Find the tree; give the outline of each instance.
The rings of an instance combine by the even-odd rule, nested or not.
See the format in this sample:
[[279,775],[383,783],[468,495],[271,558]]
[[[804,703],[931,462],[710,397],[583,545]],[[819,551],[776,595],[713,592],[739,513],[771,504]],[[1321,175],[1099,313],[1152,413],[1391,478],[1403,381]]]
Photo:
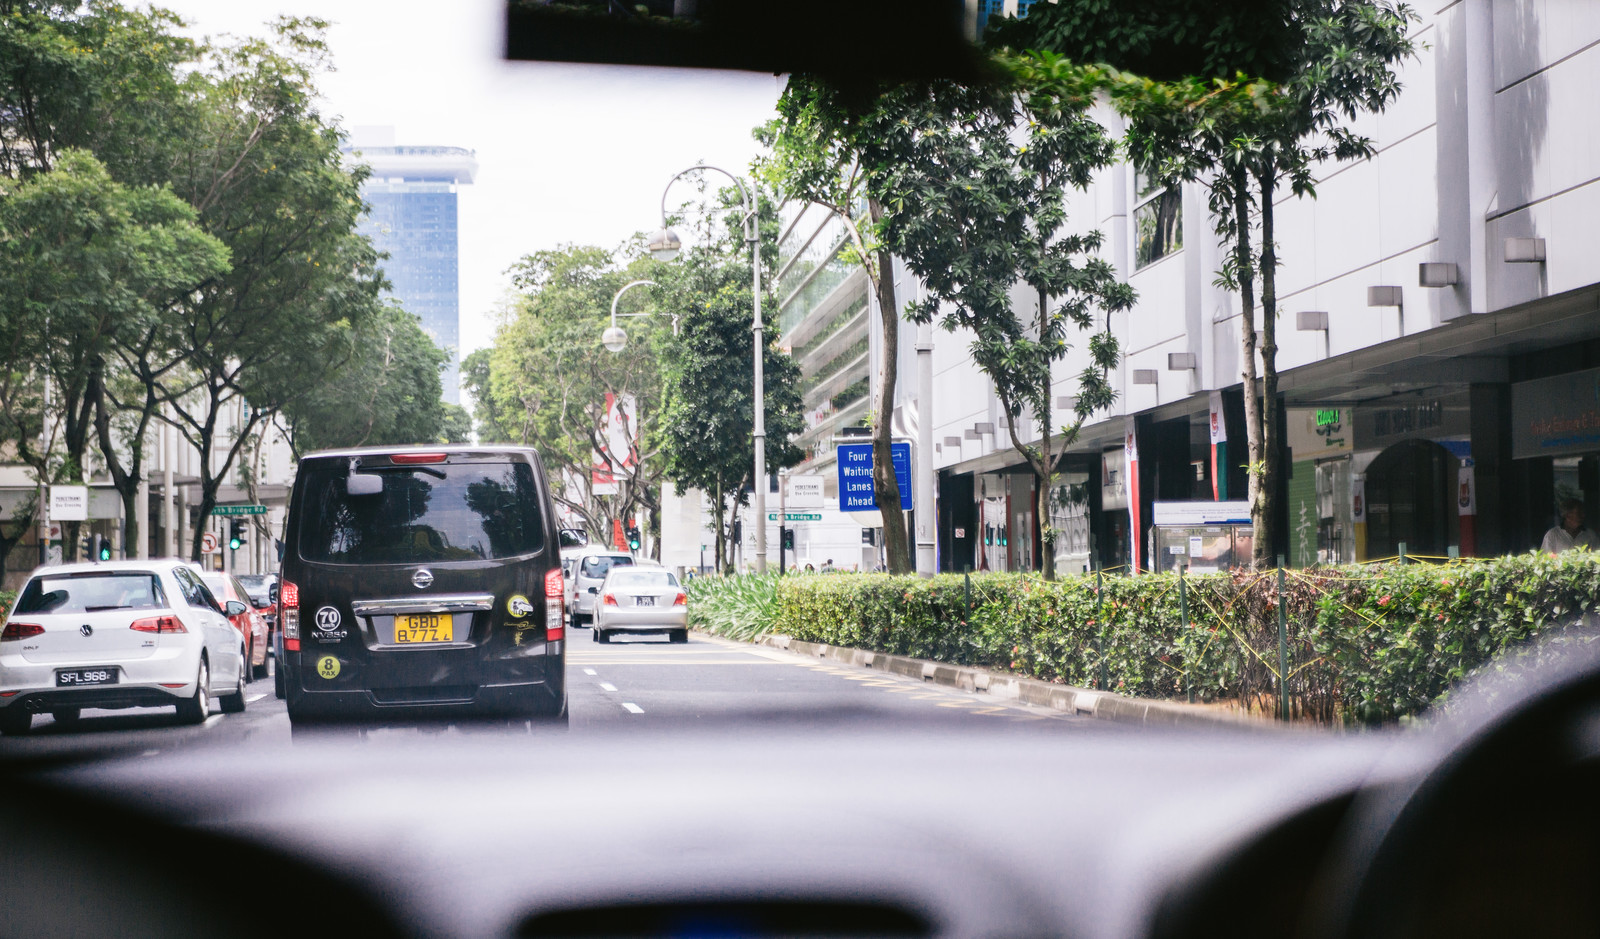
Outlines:
[[[336,379],[351,354],[351,337],[382,310],[376,252],[355,227],[364,209],[359,188],[365,171],[344,168],[339,134],[316,109],[315,75],[323,65],[325,24],[316,20],[280,19],[268,39],[249,39],[206,48],[189,124],[178,141],[173,188],[195,208],[201,225],[229,246],[233,268],[187,296],[138,349],[178,352],[177,360],[123,358],[169,414],[169,421],[199,453],[201,519],[211,513],[219,488],[246,446],[284,407]],[[199,559],[204,526],[196,526],[189,556]]]
[[394,445],[438,442],[445,431],[447,406],[442,399],[441,372],[450,357],[425,334],[417,317],[390,303],[352,333],[350,358],[339,371],[339,381],[323,383],[306,396],[286,403],[284,415],[289,441],[296,454],[317,449],[371,445]]
[[[0,18],[0,176],[19,184],[56,169],[61,158],[80,150],[90,153],[114,183],[137,189],[167,183],[172,165],[169,131],[195,77],[186,68],[196,55],[196,44],[172,33],[179,20],[163,10],[130,10],[114,3],[81,4],[32,0],[10,0]],[[4,405],[5,440],[45,442],[31,455],[20,448],[18,456],[45,481],[60,473],[78,475],[91,426],[92,400],[95,386],[102,380],[102,335],[90,349],[76,344],[69,330],[60,327],[52,331],[60,349],[85,352],[77,366],[57,360],[75,372],[66,397],[54,396],[51,408],[45,409],[40,387],[19,391],[18,381],[37,383],[38,363],[29,359],[45,347],[36,342],[6,344],[0,355],[7,381]],[[58,441],[71,452],[65,461],[48,467]],[[92,290],[92,274],[84,271],[85,279],[75,290],[81,294]],[[27,323],[13,319],[6,324],[9,333],[28,329]],[[7,554],[16,538],[0,538],[0,550]],[[49,432],[59,418],[67,425],[58,436]],[[69,558],[76,550],[76,538],[67,538]],[[109,239],[100,237],[102,251]]]
[[832,211],[843,223],[851,243],[843,254],[865,272],[879,308],[880,333],[877,392],[871,417],[875,494],[884,522],[886,556],[890,573],[905,574],[913,572],[912,552],[892,459],[892,413],[896,394],[900,309],[895,293],[891,254],[880,238],[879,230],[885,216],[880,174],[886,167],[871,160],[876,150],[873,138],[888,114],[881,96],[870,91],[842,91],[816,76],[792,75],[778,103],[779,117],[758,131],[758,137],[772,152],[757,165],[763,179],[787,198],[811,202]]
[[[1086,419],[1115,400],[1105,373],[1119,361],[1118,342],[1107,327],[1089,341],[1089,363],[1079,376],[1074,421],[1061,429],[1060,449],[1055,448],[1053,366],[1068,354],[1071,334],[1094,329],[1097,313],[1124,310],[1133,304],[1134,292],[1097,253],[1103,241],[1099,232],[1067,233],[1064,195],[1069,188],[1085,189],[1095,171],[1112,161],[1115,146],[1102,127],[1089,116],[1092,98],[1003,87],[962,88],[943,85],[902,89],[882,113],[873,160],[884,165],[884,199],[894,209],[884,217],[883,239],[925,283],[929,296],[909,312],[920,323],[941,317],[944,328],[969,330],[973,362],[992,380],[1014,449],[1024,457],[1036,478],[1036,511],[1045,545],[1039,563],[1047,580],[1056,576],[1049,504],[1062,458]],[[1034,294],[1031,309],[1019,308],[1011,294],[1019,282]],[[1025,420],[1038,427],[1038,443],[1028,443]]]
[[[1394,65],[1415,53],[1407,30],[1416,17],[1408,6],[1383,0],[1280,0],[1244,4],[1232,13],[1235,31],[1186,30],[1186,20],[1168,13],[1194,14],[1198,0],[1169,0],[1153,18],[1146,9],[1110,6],[1094,0],[1035,7],[1036,16],[996,34],[1017,46],[1045,51],[1011,58],[1014,71],[1025,84],[1069,95],[1102,90],[1129,120],[1127,142],[1131,158],[1161,179],[1204,181],[1215,231],[1232,249],[1216,282],[1240,295],[1242,362],[1255,566],[1268,566],[1280,541],[1278,497],[1283,477],[1283,445],[1278,428],[1277,319],[1275,201],[1284,185],[1296,196],[1315,196],[1315,172],[1323,163],[1370,158],[1374,144],[1348,126],[1361,112],[1382,112],[1400,92]],[[1201,72],[1157,81],[1118,67],[1168,44],[1187,47],[1202,64]],[[1084,32],[1086,14],[1104,24],[1145,17],[1143,22],[1093,34],[1129,37],[1128,45],[1108,45]],[[1259,287],[1261,340],[1257,349],[1256,328]]]
[[[193,210],[165,188],[120,186],[91,154],[79,149],[59,152],[50,169],[33,173],[0,200],[0,265],[8,274],[0,283],[0,310],[15,334],[14,354],[32,350],[37,374],[49,380],[60,425],[63,457],[53,472],[54,482],[81,481],[108,357],[116,340],[137,333],[199,284],[228,267],[226,247],[198,228]],[[52,477],[49,451],[33,448],[35,426],[19,417],[8,401],[9,425],[21,433],[11,441],[22,459],[43,479]],[[76,558],[78,524],[69,522],[64,539],[67,560]]]
[[[496,420],[493,437],[538,447],[547,464],[561,480],[555,499],[582,517],[591,534],[609,541],[615,521],[631,518],[638,509],[654,509],[662,466],[657,456],[661,382],[652,335],[671,327],[656,316],[630,320],[628,345],[620,354],[607,351],[599,341],[617,290],[631,280],[643,279],[652,268],[633,248],[621,258],[599,247],[569,246],[529,254],[513,268],[513,283],[525,293],[498,331],[489,363],[488,394],[480,390],[481,359],[468,358],[467,376],[482,415]],[[633,407],[634,433],[615,443],[607,432],[608,401],[622,408]],[[595,482],[596,460],[615,482]]]
[[[752,486],[768,484],[754,478],[753,450],[754,432],[753,348],[751,343],[752,299],[747,267],[727,245],[688,252],[663,290],[663,310],[683,324],[674,340],[662,342],[666,378],[665,407],[660,433],[666,476],[680,490],[699,489],[709,494],[715,521],[715,565],[721,570],[734,563],[732,527],[739,506],[748,505]],[[788,441],[803,430],[799,367],[769,339],[763,360],[765,399],[765,453],[769,472],[799,463],[804,454]],[[775,304],[764,304],[765,335],[775,339]]]

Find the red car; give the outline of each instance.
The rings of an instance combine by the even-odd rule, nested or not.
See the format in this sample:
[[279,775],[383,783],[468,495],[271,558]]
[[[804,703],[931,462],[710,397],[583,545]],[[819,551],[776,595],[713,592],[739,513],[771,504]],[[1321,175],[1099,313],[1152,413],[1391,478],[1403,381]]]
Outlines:
[[228,619],[244,638],[247,650],[247,660],[250,665],[248,674],[251,679],[265,677],[267,670],[267,657],[270,646],[270,634],[267,621],[256,609],[247,591],[233,575],[214,572],[201,575],[204,581],[223,608]]

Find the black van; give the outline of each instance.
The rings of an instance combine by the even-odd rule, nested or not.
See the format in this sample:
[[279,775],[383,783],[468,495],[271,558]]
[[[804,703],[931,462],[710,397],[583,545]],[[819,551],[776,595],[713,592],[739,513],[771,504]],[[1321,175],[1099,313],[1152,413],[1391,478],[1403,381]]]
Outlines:
[[285,697],[291,722],[296,728],[322,722],[482,719],[566,719],[563,586],[556,521],[542,459],[530,448],[454,446],[356,449],[309,454],[299,464],[286,522],[278,604]]

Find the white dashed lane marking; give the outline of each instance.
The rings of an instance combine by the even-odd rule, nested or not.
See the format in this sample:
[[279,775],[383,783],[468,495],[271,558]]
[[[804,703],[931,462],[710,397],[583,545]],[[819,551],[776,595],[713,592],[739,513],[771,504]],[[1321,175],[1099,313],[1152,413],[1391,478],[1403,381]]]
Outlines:
[[263,692],[246,698],[246,703],[252,703],[267,697],[267,693]]
[[634,714],[640,714],[644,713],[642,708],[635,704],[630,702],[625,702],[621,705],[628,711]]
[[589,676],[593,676],[597,675],[596,670],[591,668],[584,668],[583,670],[585,674]]
[[600,686],[604,691],[613,692],[617,691],[616,686],[608,682],[601,682]]

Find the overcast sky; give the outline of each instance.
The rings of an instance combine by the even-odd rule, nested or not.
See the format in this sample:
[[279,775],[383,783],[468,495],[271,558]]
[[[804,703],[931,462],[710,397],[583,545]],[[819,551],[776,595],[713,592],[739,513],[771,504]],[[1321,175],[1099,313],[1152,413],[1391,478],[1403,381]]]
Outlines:
[[614,246],[636,231],[655,227],[663,187],[673,174],[701,160],[743,172],[756,152],[749,130],[772,116],[779,86],[774,76],[744,73],[503,62],[501,58],[503,0],[383,0],[168,0],[159,4],[191,20],[197,33],[261,34],[263,24],[281,14],[318,17],[333,22],[328,35],[336,71],[322,78],[329,111],[348,129],[361,125],[394,125],[397,144],[462,146],[475,150],[480,169],[475,184],[462,187],[459,195],[461,338],[463,355],[492,341],[492,312],[510,285],[503,271],[525,253],[569,242]]

